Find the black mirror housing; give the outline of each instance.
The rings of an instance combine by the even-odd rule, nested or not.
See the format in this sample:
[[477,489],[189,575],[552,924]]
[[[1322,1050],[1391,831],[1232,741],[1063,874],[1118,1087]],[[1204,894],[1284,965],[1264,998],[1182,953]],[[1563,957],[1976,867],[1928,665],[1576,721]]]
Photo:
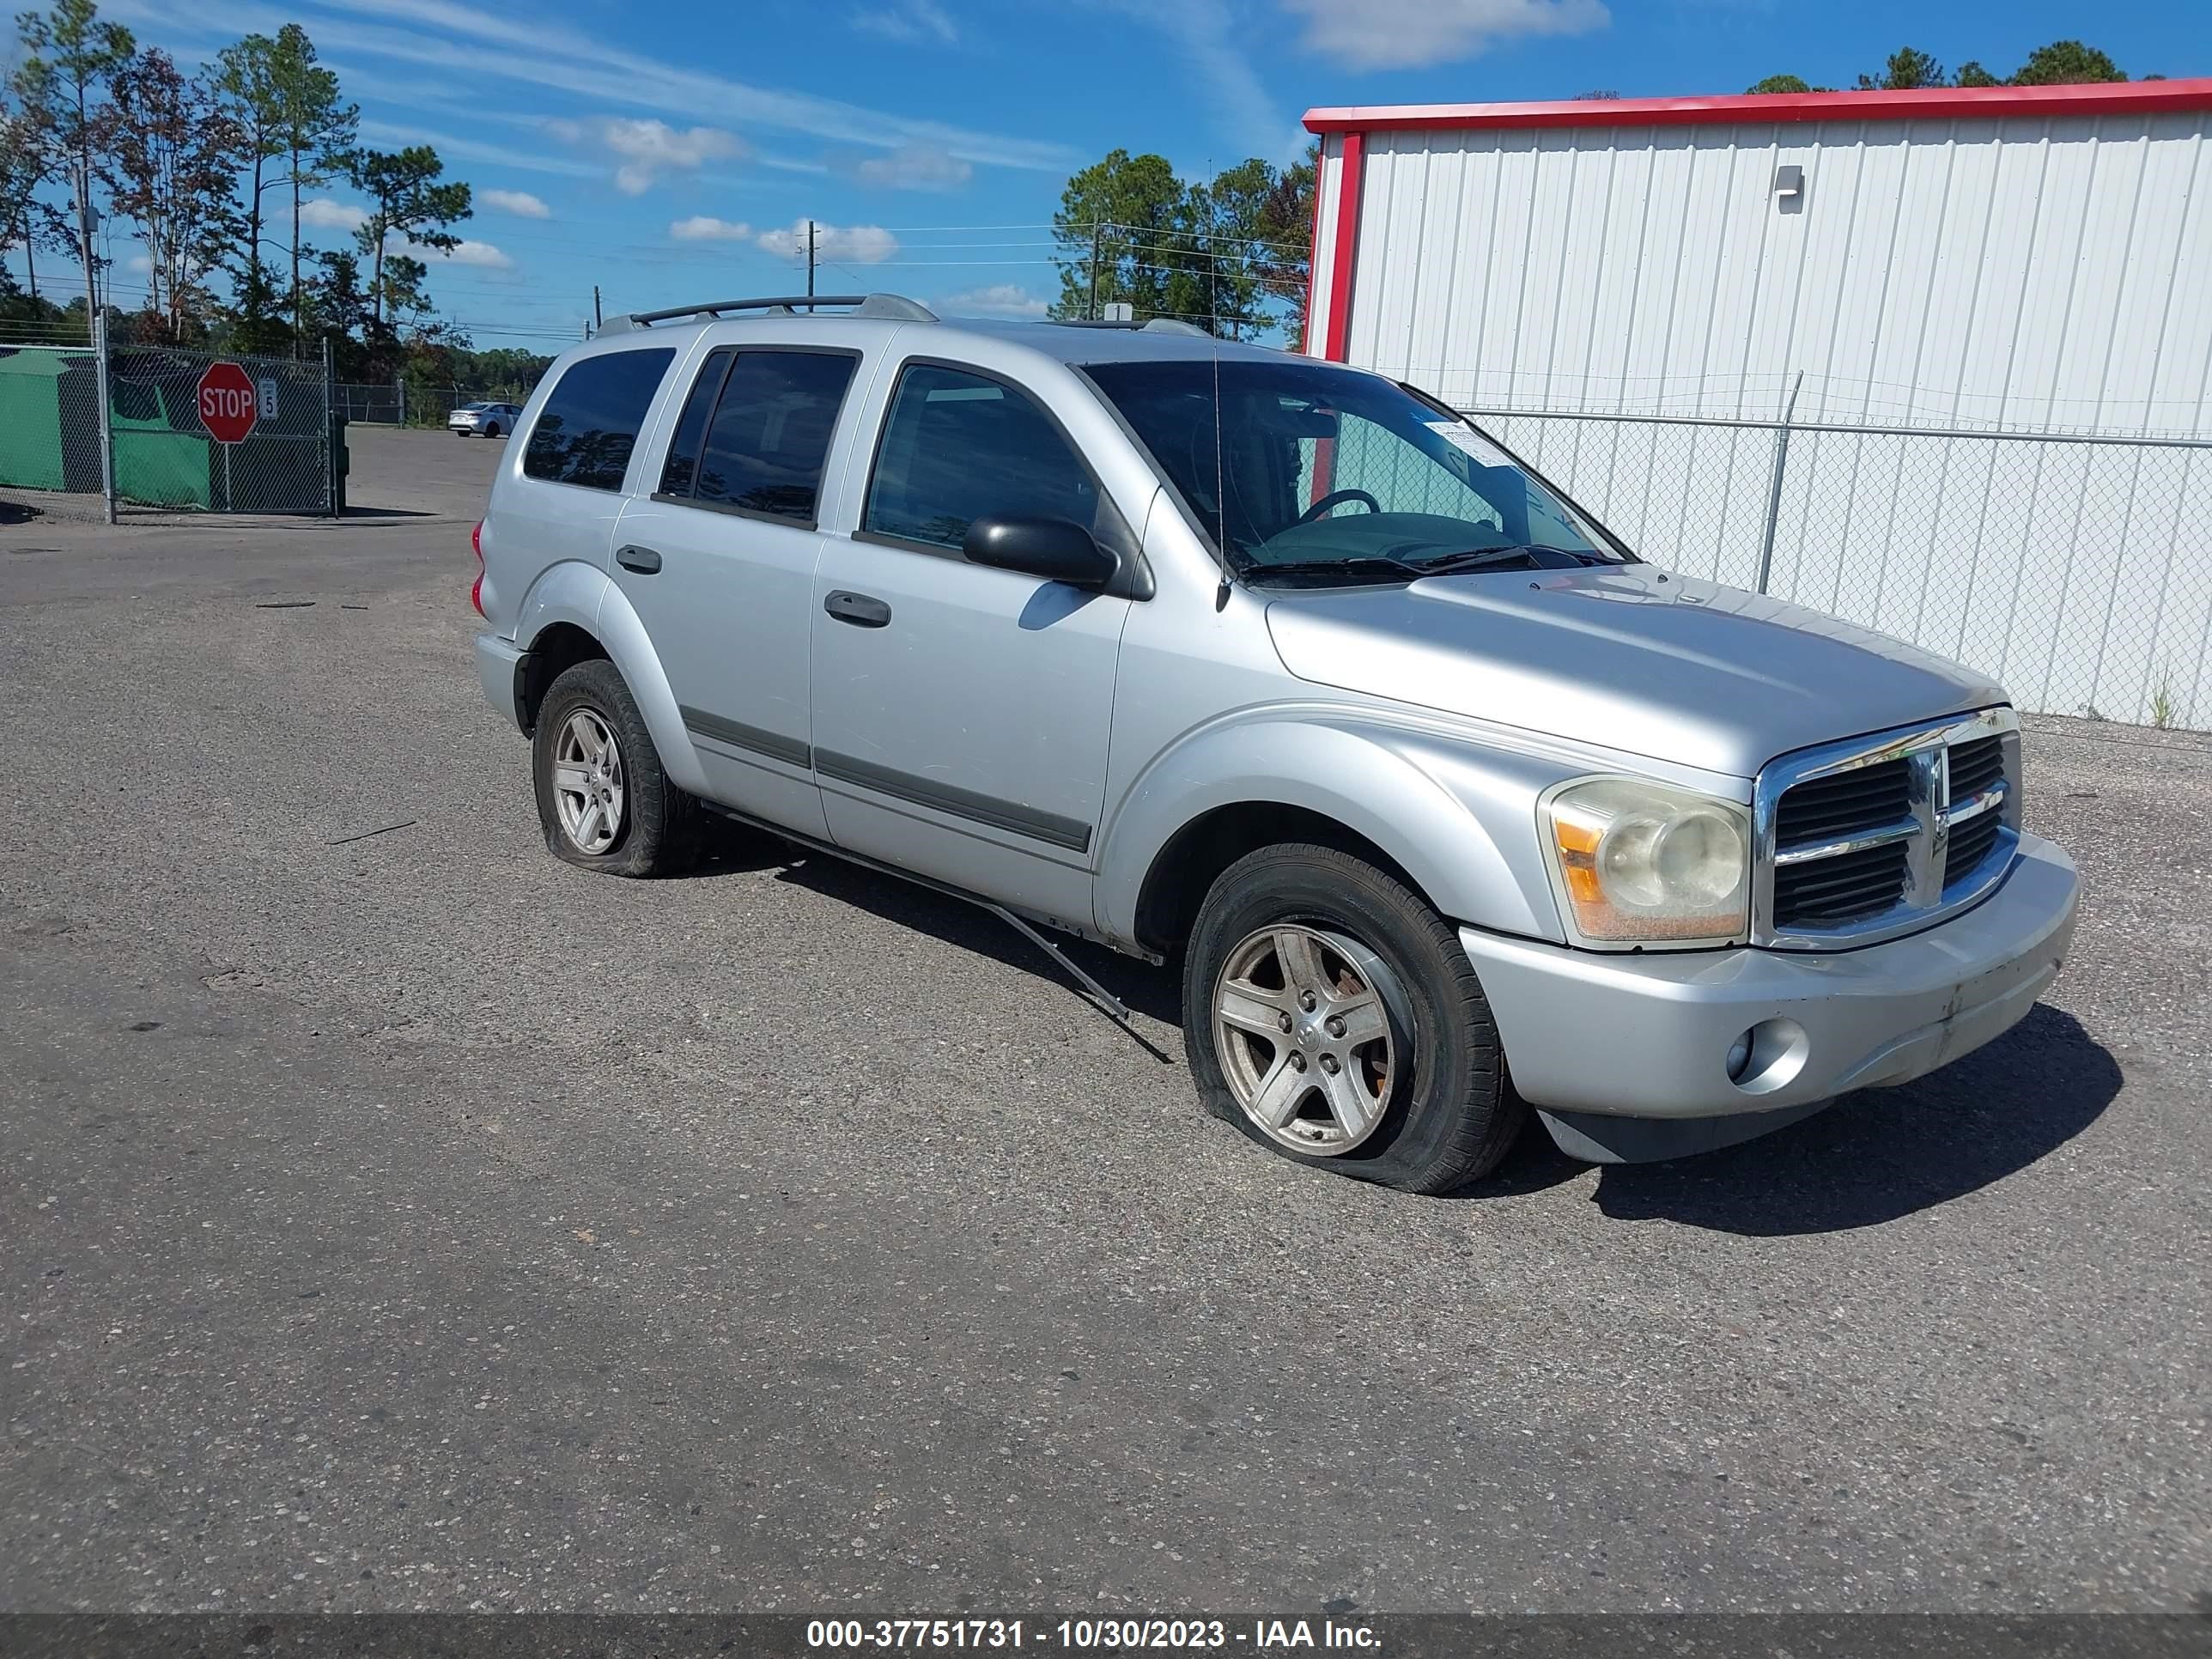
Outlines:
[[988,515],[972,520],[964,536],[963,554],[971,563],[1014,571],[1093,591],[1105,588],[1117,574],[1118,562],[1114,553],[1101,546],[1085,527],[1066,520],[1013,515]]

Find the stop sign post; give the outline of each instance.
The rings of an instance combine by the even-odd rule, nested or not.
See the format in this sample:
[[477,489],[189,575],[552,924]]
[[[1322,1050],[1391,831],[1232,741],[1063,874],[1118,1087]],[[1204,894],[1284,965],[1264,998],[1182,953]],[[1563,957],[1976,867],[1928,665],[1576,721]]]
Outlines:
[[234,362],[217,362],[205,371],[198,383],[197,408],[204,426],[212,438],[227,446],[243,442],[252,432],[258,415],[257,390],[244,368]]

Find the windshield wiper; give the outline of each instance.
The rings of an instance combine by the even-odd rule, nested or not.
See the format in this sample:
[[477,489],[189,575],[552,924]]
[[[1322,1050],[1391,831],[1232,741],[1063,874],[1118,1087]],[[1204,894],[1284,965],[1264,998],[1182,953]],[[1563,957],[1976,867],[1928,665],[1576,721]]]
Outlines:
[[1462,573],[1508,563],[1540,555],[1556,555],[1587,565],[1607,562],[1580,550],[1532,545],[1507,545],[1470,550],[1419,561],[1419,568],[1424,574]]
[[1325,560],[1302,561],[1280,564],[1254,562],[1244,573],[1248,580],[1261,580],[1305,575],[1366,577],[1411,580],[1432,573],[1430,567],[1389,556],[1366,556]]

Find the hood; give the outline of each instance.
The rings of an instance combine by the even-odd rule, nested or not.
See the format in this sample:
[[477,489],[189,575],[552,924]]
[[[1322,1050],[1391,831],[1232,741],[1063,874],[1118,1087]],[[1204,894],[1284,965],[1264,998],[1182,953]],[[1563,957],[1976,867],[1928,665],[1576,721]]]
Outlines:
[[1902,641],[1786,602],[1637,564],[1562,571],[1492,571],[1425,579],[1405,586],[1313,589],[1273,596],[1267,616],[1275,646],[1290,673],[1309,681],[1734,775],[1750,777],[1775,756],[1809,745],[2005,702],[2003,690],[1983,676]]

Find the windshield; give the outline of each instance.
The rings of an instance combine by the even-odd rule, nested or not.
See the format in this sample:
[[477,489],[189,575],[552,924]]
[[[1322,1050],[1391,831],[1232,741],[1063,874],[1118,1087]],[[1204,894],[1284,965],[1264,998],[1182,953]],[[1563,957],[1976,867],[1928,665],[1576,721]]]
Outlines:
[[1244,359],[1121,362],[1091,364],[1084,370],[1121,415],[1239,572],[1254,578],[1405,579],[1433,567],[1556,566],[1624,562],[1629,555],[1462,419],[1373,375],[1291,357],[1278,362]]

